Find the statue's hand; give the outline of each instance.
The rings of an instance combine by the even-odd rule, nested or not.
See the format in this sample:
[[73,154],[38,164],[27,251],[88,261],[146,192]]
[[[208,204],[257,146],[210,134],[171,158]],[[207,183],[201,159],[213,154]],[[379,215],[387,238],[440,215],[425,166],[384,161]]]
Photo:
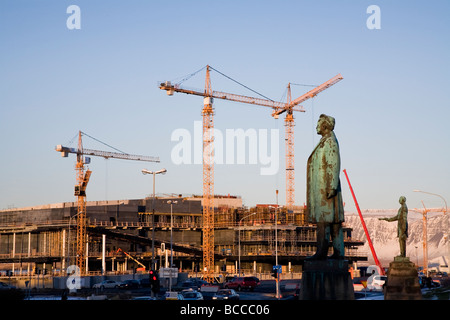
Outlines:
[[328,191],[327,198],[328,199],[329,199],[335,196],[336,196],[337,192],[337,190],[335,189],[331,189]]

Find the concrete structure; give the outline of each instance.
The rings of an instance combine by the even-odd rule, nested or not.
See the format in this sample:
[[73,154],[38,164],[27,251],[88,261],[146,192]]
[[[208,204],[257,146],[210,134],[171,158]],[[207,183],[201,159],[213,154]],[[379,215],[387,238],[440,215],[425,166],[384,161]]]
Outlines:
[[354,290],[349,270],[348,261],[344,260],[338,260],[329,259],[325,260],[320,260],[306,261],[304,267],[301,291],[300,300],[354,300]]
[[417,272],[415,265],[410,261],[408,257],[398,256],[390,263],[384,290],[384,296],[385,300],[422,300],[422,295]]

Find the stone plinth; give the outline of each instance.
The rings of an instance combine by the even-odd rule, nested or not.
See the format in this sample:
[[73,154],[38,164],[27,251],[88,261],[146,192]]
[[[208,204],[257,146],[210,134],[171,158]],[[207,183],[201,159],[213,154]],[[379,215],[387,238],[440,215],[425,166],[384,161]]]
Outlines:
[[397,256],[390,264],[384,289],[384,300],[421,300],[422,296],[417,271],[413,263],[409,259],[408,257]]
[[300,299],[303,300],[354,300],[354,291],[352,282],[348,267],[348,261],[344,260],[338,260],[329,259],[325,260],[313,260],[304,262]]

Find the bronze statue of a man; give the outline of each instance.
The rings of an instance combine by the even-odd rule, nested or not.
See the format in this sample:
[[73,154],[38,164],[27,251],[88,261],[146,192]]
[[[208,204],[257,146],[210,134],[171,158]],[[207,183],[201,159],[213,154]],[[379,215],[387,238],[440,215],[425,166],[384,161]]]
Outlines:
[[400,257],[406,257],[406,242],[408,235],[408,223],[407,221],[408,209],[406,205],[406,197],[402,196],[399,198],[399,202],[401,205],[396,216],[389,218],[379,218],[379,220],[384,220],[390,222],[394,221],[398,221],[398,229],[397,231],[399,240],[400,252]]
[[322,137],[310,156],[307,163],[307,204],[306,213],[307,221],[311,223],[317,224],[317,252],[308,259],[315,260],[327,259],[330,237],[332,241],[333,251],[332,259],[342,259],[344,255],[344,245],[342,227],[342,222],[344,222],[344,212],[339,175],[340,175],[340,155],[338,142],[334,133],[335,118],[322,114],[319,118],[316,130]]

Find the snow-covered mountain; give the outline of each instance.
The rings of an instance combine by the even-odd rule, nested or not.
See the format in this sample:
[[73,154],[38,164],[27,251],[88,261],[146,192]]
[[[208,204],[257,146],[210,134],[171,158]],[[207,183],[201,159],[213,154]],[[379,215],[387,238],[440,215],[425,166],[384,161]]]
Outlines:
[[[400,250],[397,235],[397,221],[390,222],[377,220],[381,217],[391,217],[396,216],[398,210],[366,210],[362,214],[378,258],[383,265],[387,265],[395,256],[399,255]],[[427,220],[428,244],[428,260],[438,259],[441,256],[449,256],[450,245],[450,241],[445,239],[445,235],[449,234],[449,215],[445,216],[441,213],[429,213]],[[423,265],[423,223],[422,214],[415,213],[410,211],[408,215],[408,223],[409,229],[407,243],[406,254],[412,262],[417,263],[421,266]],[[359,215],[356,213],[346,213],[345,218],[345,225],[349,227],[353,228],[352,238],[365,241],[365,246],[360,250],[367,251],[369,263],[373,264],[374,262]]]

